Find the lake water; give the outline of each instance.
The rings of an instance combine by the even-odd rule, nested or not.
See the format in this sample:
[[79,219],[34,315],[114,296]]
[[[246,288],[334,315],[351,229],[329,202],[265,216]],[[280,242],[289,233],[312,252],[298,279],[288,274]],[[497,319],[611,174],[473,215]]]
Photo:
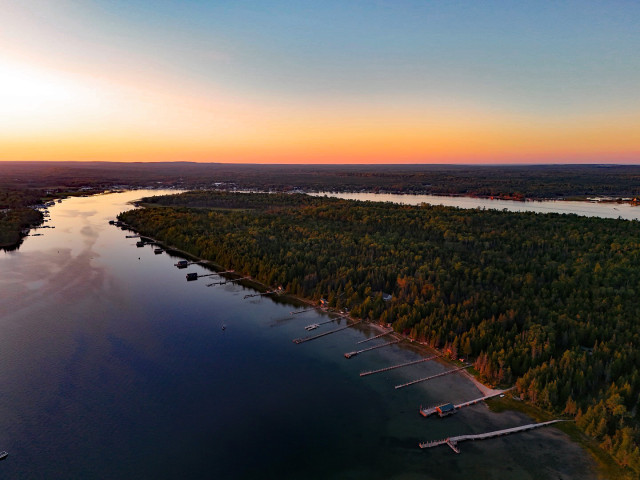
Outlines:
[[[481,396],[474,384],[455,374],[396,391],[394,385],[450,368],[433,361],[361,379],[358,372],[421,358],[410,346],[390,346],[346,360],[342,353],[356,349],[356,342],[377,333],[363,325],[296,346],[291,339],[308,335],[303,326],[328,318],[315,311],[293,316],[289,313],[299,307],[265,298],[243,298],[253,291],[237,285],[206,287],[215,277],[186,282],[185,272],[211,273],[198,265],[180,271],[172,265],[179,259],[166,254],[155,255],[151,246],[136,248],[136,239],[125,239],[126,232],[107,223],[121,211],[132,208],[127,202],[155,192],[138,191],[64,200],[50,209],[52,229],[37,229],[16,251],[0,252],[0,449],[11,453],[0,465],[0,478],[17,479],[419,479],[546,479],[593,478],[589,457],[554,427],[492,440],[462,443],[460,456],[445,447],[421,451],[417,442],[466,433],[477,433],[531,422],[518,413],[493,414],[482,404],[467,408],[447,419],[424,419],[417,414],[420,405],[463,401]],[[337,324],[326,324],[315,332],[331,330]],[[386,342],[381,338],[363,346]]]
[[320,196],[325,195],[339,198],[366,201],[390,202],[411,205],[418,205],[424,203],[456,207],[466,209],[486,209],[505,210],[513,212],[523,212],[528,211],[542,213],[574,214],[582,216],[608,218],[619,218],[627,220],[640,220],[640,206],[633,206],[627,203],[604,202],[594,201],[579,201],[549,200],[537,201],[531,200],[523,201],[451,196],[423,195],[380,194],[370,193],[349,193],[321,192],[313,195]]

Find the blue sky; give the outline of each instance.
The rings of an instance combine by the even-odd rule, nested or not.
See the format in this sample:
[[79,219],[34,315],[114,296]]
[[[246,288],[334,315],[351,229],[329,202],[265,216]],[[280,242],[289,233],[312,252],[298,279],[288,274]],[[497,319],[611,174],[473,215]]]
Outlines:
[[[323,1],[92,1],[27,1],[3,3],[4,16],[0,21],[0,60],[18,64],[76,77],[76,81],[102,92],[107,84],[142,89],[147,82],[151,92],[201,96],[203,108],[211,113],[211,96],[228,99],[244,113],[230,119],[240,136],[240,123],[261,129],[268,136],[263,125],[265,115],[288,130],[305,119],[303,112],[331,123],[331,107],[337,122],[345,115],[370,118],[380,115],[377,125],[393,119],[394,125],[433,125],[441,115],[465,134],[486,134],[473,127],[483,116],[497,125],[490,131],[498,154],[518,159],[515,136],[500,146],[499,122],[522,122],[522,129],[540,130],[553,152],[553,133],[541,131],[545,122],[557,127],[564,122],[574,130],[559,142],[561,158],[587,157],[589,152],[566,144],[577,140],[581,123],[590,136],[598,122],[609,125],[593,151],[594,159],[611,153],[631,160],[640,150],[638,115],[640,104],[640,2],[555,1]],[[415,161],[429,161],[429,145],[416,145]],[[148,135],[153,130],[142,118],[136,128]],[[162,110],[162,99],[150,99],[154,110]],[[213,160],[217,158],[215,140],[210,146]],[[611,122],[619,122],[622,130],[612,131]],[[250,118],[251,105],[255,105],[255,119]],[[230,136],[223,141],[232,151]],[[331,143],[330,128],[325,141]],[[445,140],[436,150],[443,152]]]

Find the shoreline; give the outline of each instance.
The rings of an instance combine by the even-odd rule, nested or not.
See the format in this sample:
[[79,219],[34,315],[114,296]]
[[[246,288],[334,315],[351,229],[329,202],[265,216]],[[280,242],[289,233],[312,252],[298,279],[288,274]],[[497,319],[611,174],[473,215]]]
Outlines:
[[[286,292],[276,293],[275,298],[283,298],[288,299],[293,303],[304,304],[328,315],[336,315],[352,323],[361,322],[379,333],[389,331],[382,324],[368,319],[357,319],[348,314],[333,311],[316,304],[313,300],[300,297]],[[166,251],[175,252],[197,261],[200,265],[213,267],[214,271],[226,271],[225,267],[210,260],[199,257],[189,252],[167,244],[148,235],[143,235],[131,225],[123,224],[124,228],[152,240],[163,247]],[[441,351],[424,343],[397,332],[391,328],[390,335],[399,340],[407,340],[409,345],[419,352],[423,358],[429,356],[425,350],[431,350],[439,355],[435,360],[444,363],[449,366],[456,366],[455,361],[445,358]],[[460,370],[461,374],[476,387],[483,396],[502,393],[514,388],[515,386],[504,390],[492,388],[484,384],[466,370]],[[249,287],[263,294],[255,286],[261,287],[266,291],[277,291],[277,287],[269,286],[252,277],[241,279],[237,284],[248,283],[254,284]],[[243,274],[235,271],[232,274],[243,276]],[[136,208],[141,208],[132,202],[131,204]]]
[[[400,333],[394,331],[389,334],[398,339],[404,339],[409,340],[403,345],[419,353],[423,358],[427,356],[426,352],[430,350],[440,354],[437,360],[450,366],[456,366],[456,360],[451,360],[443,356],[441,351],[430,346],[425,343],[412,339]],[[342,314],[323,308],[310,299],[302,298],[289,293],[283,293],[275,296],[308,306],[328,314],[339,315],[351,323],[358,321],[349,315]],[[483,383],[466,370],[461,370],[462,378],[472,383],[477,390],[484,396],[504,393],[511,388],[503,390],[491,388]],[[210,260],[203,259],[184,250],[170,246],[168,249],[197,260],[199,264],[224,271],[224,267]],[[250,287],[260,291],[256,286],[269,290],[276,290],[252,277],[238,283],[243,284],[251,283]],[[387,331],[384,325],[369,319],[363,319],[363,323],[377,332],[381,333]],[[595,458],[600,465],[604,462],[581,442],[569,435],[569,440],[581,446],[585,452]],[[536,418],[522,408],[530,405],[526,402],[522,402],[520,408],[511,408],[507,405],[506,410],[522,413],[531,418]],[[610,454],[598,448],[598,454],[609,458]],[[127,228],[138,233],[133,226],[126,225]],[[512,394],[503,400],[511,400]],[[545,411],[544,414],[553,415],[553,413]],[[164,246],[167,244],[153,239]],[[238,271],[233,273],[243,276]],[[496,398],[496,403],[502,400]]]

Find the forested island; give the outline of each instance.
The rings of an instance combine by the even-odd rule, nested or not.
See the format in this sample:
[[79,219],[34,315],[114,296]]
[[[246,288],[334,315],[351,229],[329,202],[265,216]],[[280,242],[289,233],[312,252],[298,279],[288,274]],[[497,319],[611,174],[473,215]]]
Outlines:
[[640,393],[640,294],[640,242],[638,222],[563,215],[472,210],[427,205],[413,206],[344,200],[293,194],[244,194],[220,192],[191,192],[179,195],[143,199],[147,207],[122,213],[119,218],[144,234],[218,264],[249,275],[270,286],[280,286],[292,294],[314,300],[325,298],[333,308],[348,308],[354,317],[392,324],[395,330],[446,352],[452,358],[470,358],[481,378],[496,385],[515,385],[520,398],[553,413],[573,417],[581,430],[599,443],[620,464],[640,474],[638,398]]

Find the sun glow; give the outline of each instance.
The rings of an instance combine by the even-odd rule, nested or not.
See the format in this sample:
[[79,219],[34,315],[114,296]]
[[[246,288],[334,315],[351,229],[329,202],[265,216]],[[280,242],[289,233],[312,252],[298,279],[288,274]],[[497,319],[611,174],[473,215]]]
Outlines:
[[55,72],[5,60],[0,58],[0,127],[5,137],[10,133],[18,136],[46,131],[57,131],[82,122],[91,112],[100,106],[96,93],[80,81],[70,76]]

